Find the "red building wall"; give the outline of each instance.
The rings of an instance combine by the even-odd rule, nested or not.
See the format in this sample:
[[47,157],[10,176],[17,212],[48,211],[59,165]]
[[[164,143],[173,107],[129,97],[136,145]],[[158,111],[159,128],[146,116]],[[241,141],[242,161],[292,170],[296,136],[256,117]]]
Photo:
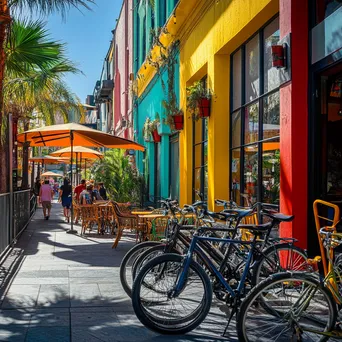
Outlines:
[[[133,16],[132,18],[133,8],[132,10],[133,0],[124,0],[123,4],[117,24],[114,35],[115,46],[114,51],[115,58],[114,89],[114,126],[115,134],[129,139],[133,137],[132,118],[132,99],[130,91],[130,84],[129,77],[132,72],[133,64],[132,58],[133,52]],[[126,120],[127,124],[126,128],[121,128],[122,119]]]
[[308,86],[309,60],[309,48],[308,43],[309,39],[308,24],[309,9],[307,0],[279,0],[280,10],[280,34],[281,38],[291,33],[291,58],[292,80],[281,87],[280,92],[280,113],[281,179],[280,183],[281,185],[280,194],[281,212],[295,215],[294,221],[290,223],[282,223],[280,229],[282,236],[291,236],[297,238],[301,247],[307,247],[307,239],[308,191]]

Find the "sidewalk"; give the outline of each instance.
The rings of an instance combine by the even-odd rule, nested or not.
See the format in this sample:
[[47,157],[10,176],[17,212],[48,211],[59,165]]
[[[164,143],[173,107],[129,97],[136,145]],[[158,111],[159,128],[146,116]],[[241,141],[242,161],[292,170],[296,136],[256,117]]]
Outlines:
[[[0,314],[0,341],[44,341],[48,342],[81,341],[147,341],[151,342],[168,341],[189,341],[204,342],[226,340],[220,337],[226,323],[225,314],[216,307],[199,329],[185,336],[161,336],[150,331],[141,325],[134,315],[130,300],[122,289],[119,278],[119,268],[122,257],[134,243],[133,239],[123,238],[116,250],[111,249],[113,238],[109,236],[102,237],[93,232],[84,237],[66,234],[69,225],[63,222],[60,204],[54,204],[50,221],[43,220],[42,210],[38,209],[30,224],[19,240],[17,247],[23,250],[23,259],[6,292],[2,298]],[[230,329],[232,340],[235,335],[235,325],[233,322]]]

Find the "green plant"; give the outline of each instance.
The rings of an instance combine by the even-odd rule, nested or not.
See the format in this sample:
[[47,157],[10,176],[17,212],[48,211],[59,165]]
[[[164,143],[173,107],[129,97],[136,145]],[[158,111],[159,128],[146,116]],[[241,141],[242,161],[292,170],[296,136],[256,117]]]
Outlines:
[[103,182],[107,190],[110,199],[123,203],[129,202],[134,203],[140,202],[141,196],[142,179],[135,168],[131,164],[128,156],[124,156],[124,151],[120,149],[115,149],[106,152],[104,158],[96,163],[90,170],[91,176],[96,182]]
[[204,99],[211,99],[212,94],[210,90],[206,88],[205,83],[201,80],[195,82],[190,86],[186,88],[187,94],[187,108],[190,112],[191,113],[194,120],[198,120],[199,118],[199,105],[201,100]]
[[160,118],[158,113],[156,113],[156,116],[154,120],[152,120],[149,118],[147,118],[144,124],[143,131],[144,140],[146,141],[150,141],[151,135],[158,127],[160,123]]

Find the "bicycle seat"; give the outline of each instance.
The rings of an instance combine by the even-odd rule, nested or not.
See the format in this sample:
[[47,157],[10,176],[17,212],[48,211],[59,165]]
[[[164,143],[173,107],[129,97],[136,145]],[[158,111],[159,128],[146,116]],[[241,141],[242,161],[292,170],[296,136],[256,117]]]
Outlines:
[[267,216],[277,221],[282,222],[289,222],[293,220],[294,219],[294,215],[285,215],[281,213],[275,213],[264,210],[262,210],[261,213],[262,214]]
[[224,215],[224,214],[228,215],[227,218],[232,216],[236,216],[239,218],[243,218],[247,216],[248,216],[253,213],[253,209],[240,209],[234,208],[236,209],[225,209],[219,213]]

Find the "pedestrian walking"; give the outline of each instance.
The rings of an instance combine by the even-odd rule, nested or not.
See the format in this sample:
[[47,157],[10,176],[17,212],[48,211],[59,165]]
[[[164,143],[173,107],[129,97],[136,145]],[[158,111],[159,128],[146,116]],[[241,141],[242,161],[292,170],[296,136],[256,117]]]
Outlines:
[[53,190],[52,190],[48,180],[45,180],[44,184],[40,187],[39,194],[39,199],[42,205],[43,209],[44,218],[47,220],[49,219],[51,210],[52,204],[51,204],[53,196]]
[[59,202],[61,202],[63,207],[63,211],[65,219],[69,224],[70,220],[70,210],[72,202],[72,186],[71,186],[68,178],[64,178],[64,180],[63,184],[60,188],[59,197]]

